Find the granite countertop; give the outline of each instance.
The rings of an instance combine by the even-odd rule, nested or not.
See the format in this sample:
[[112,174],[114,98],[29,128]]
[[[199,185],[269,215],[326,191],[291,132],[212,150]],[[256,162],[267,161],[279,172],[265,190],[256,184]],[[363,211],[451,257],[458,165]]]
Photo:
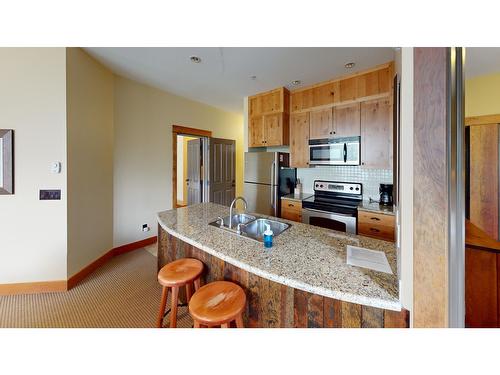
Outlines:
[[297,201],[301,201],[314,195],[313,193],[303,193],[297,194],[293,193],[281,197],[281,199],[285,199]]
[[[401,310],[399,298],[396,264],[396,251],[393,243],[335,231],[282,219],[274,219],[291,224],[290,228],[274,238],[273,248],[265,249],[263,244],[207,224],[220,216],[226,216],[230,212],[228,207],[212,203],[202,203],[186,207],[160,212],[157,216],[159,224],[165,231],[194,246],[235,266],[265,278],[297,289],[348,302],[397,311]],[[394,275],[374,271],[346,264],[346,248],[348,244],[385,252]]]
[[361,204],[358,206],[358,210],[374,212],[376,212],[389,215],[395,215],[394,211],[394,207],[393,205],[389,206],[380,205],[379,203],[375,202],[369,203],[371,202],[363,200]]

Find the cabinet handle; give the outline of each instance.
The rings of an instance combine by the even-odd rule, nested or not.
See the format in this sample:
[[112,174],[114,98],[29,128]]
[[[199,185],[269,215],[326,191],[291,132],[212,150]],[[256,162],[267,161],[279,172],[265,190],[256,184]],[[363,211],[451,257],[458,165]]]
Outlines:
[[294,205],[292,204],[288,204],[289,207],[294,207]]
[[381,231],[375,228],[370,228],[370,231],[376,232],[380,232]]
[[372,220],[379,221],[380,221],[380,218],[374,217],[369,218]]

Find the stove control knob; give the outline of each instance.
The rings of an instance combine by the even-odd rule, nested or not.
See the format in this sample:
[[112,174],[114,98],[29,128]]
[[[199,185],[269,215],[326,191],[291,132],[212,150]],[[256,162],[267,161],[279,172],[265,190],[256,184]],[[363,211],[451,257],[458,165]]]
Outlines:
[[323,188],[323,185],[320,185],[320,188]]
[[359,187],[355,187],[357,188],[354,190],[359,191]]
[[353,190],[355,188],[351,187],[350,186],[350,190]]

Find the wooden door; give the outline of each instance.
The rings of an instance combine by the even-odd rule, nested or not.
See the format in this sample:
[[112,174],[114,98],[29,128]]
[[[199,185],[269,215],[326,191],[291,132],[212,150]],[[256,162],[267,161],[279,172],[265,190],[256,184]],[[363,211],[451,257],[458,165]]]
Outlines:
[[313,106],[313,89],[307,89],[300,91],[296,92],[292,92],[290,96],[291,107],[291,111],[298,111],[310,108]]
[[308,167],[309,163],[309,112],[293,114],[290,117],[290,166],[295,168],[302,167]]
[[210,202],[216,203],[229,206],[232,201],[235,197],[235,141],[231,140],[214,138],[210,138]]
[[360,128],[361,122],[361,116],[360,103],[355,103],[351,104],[338,106],[334,108],[334,114],[333,131],[336,137],[343,137],[360,136],[361,132]]
[[480,228],[493,238],[499,241],[499,202],[498,198],[499,192],[499,124],[491,124],[489,125],[482,125],[470,126],[470,146],[469,150],[470,160],[470,169],[469,173],[470,189],[470,212],[469,216],[471,222]]
[[264,142],[265,146],[279,146],[283,145],[283,127],[282,118],[283,118],[282,114],[274,114],[270,115],[264,115],[264,126],[263,124],[264,131]]
[[262,113],[262,101],[261,96],[255,96],[249,98],[249,116],[251,117],[256,116]]
[[273,90],[273,91],[266,94],[262,95],[261,99],[262,101],[262,112],[265,113],[280,112],[281,110],[281,90]]
[[264,146],[265,135],[264,130],[264,119],[262,115],[257,117],[253,117],[249,119],[249,147],[260,147]]
[[310,112],[310,139],[314,139],[331,138],[333,135],[333,112],[331,108],[316,110]]
[[390,99],[379,99],[361,103],[361,165],[366,168],[388,169],[392,169],[392,153],[393,149],[392,140],[393,135],[392,126],[392,105]]
[[200,203],[202,199],[201,174],[201,142],[199,138],[187,142],[187,177],[186,181],[187,185],[187,205],[191,205],[193,204]]

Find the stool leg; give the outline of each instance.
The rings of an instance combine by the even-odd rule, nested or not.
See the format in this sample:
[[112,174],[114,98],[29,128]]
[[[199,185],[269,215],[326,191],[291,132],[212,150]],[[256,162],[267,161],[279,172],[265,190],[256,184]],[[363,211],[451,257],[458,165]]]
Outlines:
[[172,287],[172,304],[170,318],[170,328],[176,328],[177,315],[178,305],[178,301],[179,287]]
[[240,313],[236,318],[236,327],[239,328],[244,328],[242,316]]
[[168,287],[163,286],[162,295],[161,300],[159,314],[158,313],[157,327],[160,328],[162,327],[163,319],[163,318],[165,311],[168,294]]
[[188,304],[192,296],[192,285],[193,284],[190,283],[186,284],[186,297],[187,301],[186,301]]
[[194,328],[200,328],[200,323],[198,321],[194,320]]
[[223,323],[225,324],[221,324],[221,328],[229,328],[229,323]]
[[199,278],[194,281],[194,285],[195,291],[199,291],[198,290],[200,287],[200,278]]

